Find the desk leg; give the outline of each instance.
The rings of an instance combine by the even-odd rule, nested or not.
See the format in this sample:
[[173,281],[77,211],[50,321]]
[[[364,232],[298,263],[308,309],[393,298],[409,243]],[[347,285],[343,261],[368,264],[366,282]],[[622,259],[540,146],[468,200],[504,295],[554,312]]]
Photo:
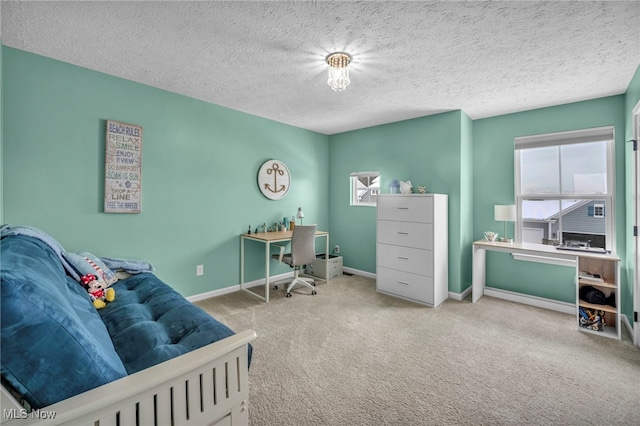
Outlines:
[[476,303],[483,294],[485,286],[486,274],[486,250],[475,246],[473,248],[472,294],[472,303]]
[[245,240],[244,237],[241,237],[241,259],[240,270],[241,268],[240,275],[240,289],[244,289],[243,285],[244,283],[244,267],[245,259],[244,244]]
[[327,284],[329,280],[329,262],[330,258],[329,251],[329,236],[328,233],[325,237],[325,265],[325,277]]
[[265,245],[265,300],[267,304],[269,301],[269,292],[270,262],[270,242],[267,241]]

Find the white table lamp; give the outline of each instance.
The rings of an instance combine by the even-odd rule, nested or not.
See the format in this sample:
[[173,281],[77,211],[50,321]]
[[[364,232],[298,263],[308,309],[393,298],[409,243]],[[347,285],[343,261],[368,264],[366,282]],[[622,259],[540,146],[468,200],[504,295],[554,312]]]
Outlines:
[[494,221],[504,221],[504,233],[502,238],[498,238],[500,242],[513,242],[513,239],[507,237],[507,222],[515,222],[517,219],[516,205],[494,205]]
[[304,214],[300,207],[299,206],[297,213],[297,218],[300,219],[300,225],[302,225],[302,218],[304,218]]

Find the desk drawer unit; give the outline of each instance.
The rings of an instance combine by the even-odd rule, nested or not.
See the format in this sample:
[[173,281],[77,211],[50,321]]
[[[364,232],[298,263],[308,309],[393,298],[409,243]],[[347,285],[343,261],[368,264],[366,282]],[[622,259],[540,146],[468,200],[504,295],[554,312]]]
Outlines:
[[441,194],[379,194],[377,200],[377,288],[379,292],[414,301],[434,308],[448,297],[448,196]]
[[[327,261],[324,255],[316,257],[316,262],[314,262],[306,267],[306,274],[317,277],[322,279],[329,280],[342,276],[343,272],[343,258],[340,256],[330,255],[330,259]],[[325,277],[325,267],[328,267],[328,277]]]

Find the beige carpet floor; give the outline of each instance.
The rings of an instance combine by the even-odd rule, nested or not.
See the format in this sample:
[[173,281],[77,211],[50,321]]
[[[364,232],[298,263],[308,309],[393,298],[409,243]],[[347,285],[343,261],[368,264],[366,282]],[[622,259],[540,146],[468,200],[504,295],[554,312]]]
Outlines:
[[329,283],[319,283],[315,297],[306,289],[295,290],[292,298],[285,298],[283,289],[270,291],[271,302],[267,304],[243,291],[198,302],[200,306],[236,331],[251,328],[257,332],[249,377],[250,385],[249,414],[251,425],[590,425],[640,425],[640,350],[633,346],[625,330],[622,342],[577,331],[574,316],[484,296],[478,303],[449,300],[434,309],[376,293],[374,279],[346,275]]

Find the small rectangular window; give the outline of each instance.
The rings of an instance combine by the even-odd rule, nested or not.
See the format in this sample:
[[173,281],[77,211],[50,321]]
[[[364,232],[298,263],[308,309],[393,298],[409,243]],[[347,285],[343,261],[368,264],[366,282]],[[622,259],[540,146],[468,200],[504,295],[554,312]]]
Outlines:
[[603,218],[605,217],[604,210],[604,204],[594,204],[593,207],[593,217],[596,218]]
[[380,188],[380,172],[356,172],[350,174],[351,200],[350,205],[355,206],[375,206]]

